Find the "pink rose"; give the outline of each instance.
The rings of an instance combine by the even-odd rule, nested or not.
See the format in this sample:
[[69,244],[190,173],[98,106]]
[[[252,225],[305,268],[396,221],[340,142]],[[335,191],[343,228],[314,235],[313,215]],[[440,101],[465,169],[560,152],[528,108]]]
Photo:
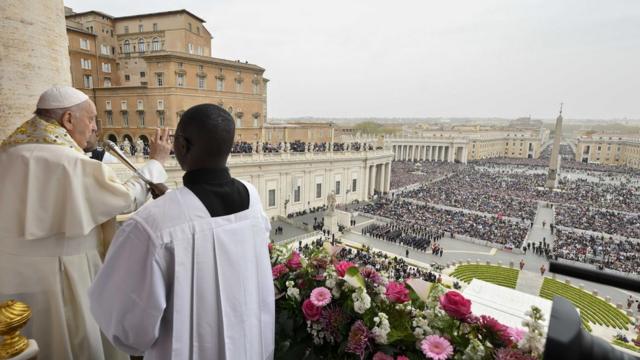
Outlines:
[[471,301],[465,298],[459,293],[455,291],[449,291],[440,297],[439,302],[443,310],[450,316],[459,320],[466,320],[471,314]]
[[323,307],[331,302],[332,297],[331,293],[327,288],[323,287],[318,287],[313,289],[310,295],[310,299],[313,304],[318,307]]
[[385,295],[390,302],[395,303],[403,303],[409,301],[409,290],[405,287],[403,283],[390,281],[388,284],[386,290]]
[[272,275],[273,279],[277,279],[278,278],[284,274],[288,272],[288,271],[287,267],[283,264],[278,264],[272,268]]
[[322,309],[321,307],[316,307],[310,299],[306,299],[303,303],[302,305],[302,309],[305,319],[312,321],[315,321],[319,319],[321,315]]
[[290,256],[286,263],[287,267],[288,267],[292,270],[297,270],[303,267],[302,266],[300,259],[300,255],[297,251],[293,251]]
[[356,265],[350,262],[346,261],[342,261],[335,265],[335,268],[337,273],[340,277],[344,277],[345,274],[348,268],[355,267]]
[[379,351],[373,356],[372,360],[394,360],[393,356],[391,356]]

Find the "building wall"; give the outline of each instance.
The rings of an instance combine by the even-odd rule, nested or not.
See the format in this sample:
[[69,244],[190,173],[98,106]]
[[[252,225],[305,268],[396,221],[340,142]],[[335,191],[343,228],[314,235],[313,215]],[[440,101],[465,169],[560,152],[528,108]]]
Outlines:
[[0,47],[2,51],[0,58],[0,77],[2,81],[0,88],[0,141],[12,133],[19,125],[31,117],[40,94],[53,84],[71,85],[68,39],[65,30],[64,6],[62,0],[2,0],[0,4],[0,13],[2,17],[0,24]]
[[[389,176],[392,154],[387,151],[381,151],[332,153],[286,153],[271,155],[264,154],[242,155],[231,155],[227,163],[233,177],[250,182],[256,187],[260,195],[263,207],[268,216],[273,217],[325,205],[328,193],[336,191],[336,181],[340,181],[340,192],[336,194],[337,204],[350,203],[356,200],[361,201],[369,198],[370,167],[377,166],[380,171],[384,165]],[[174,188],[182,185],[182,177],[184,173],[175,162],[167,165],[168,179],[166,183],[169,187]],[[132,175],[122,164],[111,164],[120,178],[124,180]],[[384,183],[385,176],[376,176],[377,180],[376,187],[380,191],[389,191],[389,183]],[[295,199],[295,188],[300,185],[300,199]],[[269,190],[274,191],[273,203],[269,203]],[[352,183],[356,178],[356,189],[352,192]],[[317,184],[321,184],[320,194],[316,194]]]
[[640,136],[633,137],[633,136],[614,134],[595,134],[588,136],[582,136],[577,139],[576,152],[576,161],[612,165],[624,165],[636,168],[640,168]]

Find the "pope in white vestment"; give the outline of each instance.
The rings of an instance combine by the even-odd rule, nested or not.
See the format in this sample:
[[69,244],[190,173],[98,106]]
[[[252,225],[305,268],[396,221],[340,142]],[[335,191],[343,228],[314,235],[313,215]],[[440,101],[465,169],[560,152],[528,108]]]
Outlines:
[[[185,171],[184,186],[169,193],[140,209],[116,233],[104,263],[89,293],[91,311],[105,335],[122,351],[149,359],[182,359],[253,360],[272,359],[274,355],[275,306],[273,282],[268,249],[270,223],[263,210],[258,192],[251,184],[233,179],[224,165],[233,141],[233,119],[225,110],[211,104],[204,104],[185,111],[176,132],[175,146],[176,156]],[[224,149],[225,154],[207,152],[212,148]],[[190,120],[192,125],[190,133],[184,130]],[[210,125],[206,116],[212,114],[215,118]],[[228,135],[220,140],[223,133]]]
[[[109,167],[87,157],[70,132],[54,120],[35,116],[20,127],[2,143],[0,150],[0,182],[2,189],[0,212],[0,300],[17,299],[28,304],[32,310],[32,316],[23,333],[28,337],[36,340],[40,349],[38,359],[104,359],[127,358],[125,354],[117,352],[101,334],[98,326],[88,310],[88,289],[101,264],[100,250],[103,246],[102,225],[119,214],[135,210],[147,200],[148,191],[140,179],[133,178],[125,183],[121,182]],[[166,174],[160,162],[151,159],[140,171],[154,181],[165,181]],[[95,107],[79,94],[71,92],[83,103],[95,111]],[[57,95],[69,93],[73,88],[62,88]]]

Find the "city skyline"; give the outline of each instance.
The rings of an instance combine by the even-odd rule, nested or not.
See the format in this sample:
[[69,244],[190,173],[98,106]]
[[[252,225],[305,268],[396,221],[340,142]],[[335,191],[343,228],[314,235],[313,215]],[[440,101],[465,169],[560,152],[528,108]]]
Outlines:
[[266,68],[265,77],[269,78],[269,114],[275,118],[309,117],[352,118],[378,117],[423,118],[431,117],[516,118],[530,115],[534,118],[554,119],[559,102],[565,102],[567,117],[575,119],[640,119],[640,111],[634,101],[634,85],[640,81],[640,75],[633,65],[640,60],[640,51],[636,45],[640,30],[633,22],[640,14],[640,4],[624,1],[603,4],[572,1],[552,3],[490,1],[479,4],[463,1],[452,4],[407,2],[402,6],[376,2],[300,4],[284,0],[269,2],[252,1],[207,3],[200,1],[166,1],[161,5],[133,4],[118,0],[107,2],[67,0],[65,4],[76,11],[97,10],[116,16],[163,11],[184,8],[207,20],[206,26],[213,35],[212,56],[254,63]]

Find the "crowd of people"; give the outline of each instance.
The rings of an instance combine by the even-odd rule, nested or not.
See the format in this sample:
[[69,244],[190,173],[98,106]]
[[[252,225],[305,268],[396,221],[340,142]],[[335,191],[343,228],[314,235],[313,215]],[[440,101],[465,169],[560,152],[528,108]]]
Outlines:
[[504,245],[509,248],[520,248],[525,239],[528,232],[529,226],[524,223],[499,218],[495,216],[485,216],[467,212],[441,209],[428,205],[420,205],[405,201],[382,199],[376,202],[359,206],[359,211],[391,219],[401,226],[418,226],[437,233],[443,233],[452,237],[460,235]]
[[452,163],[430,162],[393,161],[391,168],[391,174],[390,189],[399,189],[414,184],[427,183],[451,174],[455,171],[464,167],[464,164]]
[[[599,164],[593,163],[585,163],[572,160],[565,160],[564,157],[561,163],[561,168],[567,170],[589,171],[598,172],[607,172],[612,173],[633,175],[636,176],[640,175],[640,170],[631,168],[624,166]],[[483,165],[491,164],[498,165],[511,165],[524,166],[547,167],[549,166],[549,158],[528,159],[526,158],[514,158],[501,157],[497,158],[494,158],[475,160],[469,162],[470,164]]]
[[615,240],[611,237],[588,235],[587,234],[556,229],[556,237],[552,250],[554,257],[566,259],[594,265],[602,269],[606,268],[633,274],[640,274],[640,242],[631,240]]
[[367,235],[376,238],[413,248],[413,249],[425,252],[431,248],[434,244],[444,236],[443,232],[416,226],[402,226],[396,223],[389,224],[372,224],[365,227],[361,231],[363,235]]
[[636,214],[620,212],[574,205],[570,206],[564,205],[556,206],[555,217],[556,225],[614,235],[624,236],[630,238],[640,239],[640,214]]
[[[436,268],[441,268],[440,266],[436,266],[430,271],[408,265],[406,261],[399,257],[391,257],[385,253],[378,251],[374,251],[365,245],[362,250],[357,250],[345,247],[338,253],[336,257],[341,260],[349,261],[363,268],[371,268],[378,272],[387,276],[390,280],[401,281],[413,278],[417,278],[434,283],[438,281],[439,275],[433,271]],[[300,250],[307,256],[317,249],[322,246],[322,240],[314,243],[304,245]]]
[[[299,140],[288,142],[280,142],[276,143],[264,142],[257,142],[253,143],[244,141],[238,141],[233,144],[231,154],[248,154],[261,152],[266,153],[297,152],[295,153],[314,152],[326,152],[330,150],[337,152],[352,151],[370,151],[374,150],[374,146],[370,144],[358,142],[352,142],[348,143],[342,142],[316,142],[312,143]],[[131,155],[135,152],[135,146],[132,146]]]

